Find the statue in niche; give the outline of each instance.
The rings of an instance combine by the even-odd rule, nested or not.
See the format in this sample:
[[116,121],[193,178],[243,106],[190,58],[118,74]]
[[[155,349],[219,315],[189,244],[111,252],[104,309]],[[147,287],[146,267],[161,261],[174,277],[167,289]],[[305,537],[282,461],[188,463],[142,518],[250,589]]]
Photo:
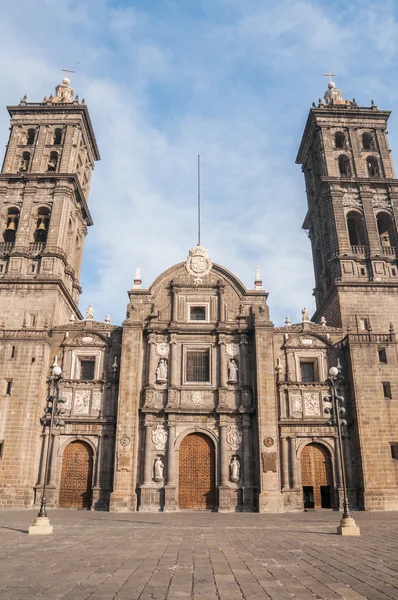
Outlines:
[[164,466],[161,458],[157,457],[154,462],[154,481],[159,482],[163,481],[163,476]]
[[159,360],[158,366],[156,370],[156,378],[158,382],[163,382],[167,381],[167,361],[164,357]]
[[309,313],[306,307],[305,306],[302,310],[302,322],[310,322],[310,318]]
[[229,382],[236,383],[238,380],[238,365],[235,359],[231,359],[228,363],[228,378]]
[[233,456],[233,457],[230,463],[231,479],[232,482],[236,483],[239,481],[240,477],[240,463],[237,457],[238,456]]
[[94,316],[94,309],[90,304],[86,310],[86,320],[93,320]]

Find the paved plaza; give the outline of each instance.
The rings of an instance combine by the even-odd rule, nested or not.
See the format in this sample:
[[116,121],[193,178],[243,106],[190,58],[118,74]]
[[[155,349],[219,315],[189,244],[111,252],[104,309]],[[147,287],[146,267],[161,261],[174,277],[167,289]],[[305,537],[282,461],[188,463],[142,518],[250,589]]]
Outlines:
[[52,536],[28,536],[27,531],[37,511],[0,511],[0,600],[22,600],[36,598],[51,600],[162,600],[166,599],[237,600],[271,599],[276,600],[361,600],[398,600],[398,513],[355,513],[355,518],[361,529],[361,537],[344,538],[335,534],[339,513],[327,511],[274,515],[196,513],[160,514],[137,513],[131,514],[60,510],[49,512],[54,531]]

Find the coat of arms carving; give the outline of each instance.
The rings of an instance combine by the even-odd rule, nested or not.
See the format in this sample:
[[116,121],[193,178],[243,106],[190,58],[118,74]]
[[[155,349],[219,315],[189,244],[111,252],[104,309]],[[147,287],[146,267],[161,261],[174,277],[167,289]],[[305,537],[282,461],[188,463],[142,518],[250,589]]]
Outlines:
[[242,441],[242,435],[237,425],[231,425],[230,427],[229,425],[226,435],[226,440],[227,442],[230,446],[233,451],[236,451],[239,447]]
[[194,278],[194,283],[197,285],[202,283],[202,278],[208,275],[212,268],[212,264],[209,257],[207,249],[202,246],[198,244],[198,245],[189,251],[189,255],[187,260],[185,264],[187,272]]
[[152,441],[154,445],[156,450],[164,450],[166,445],[167,437],[168,435],[163,426],[159,424],[156,427],[152,432]]

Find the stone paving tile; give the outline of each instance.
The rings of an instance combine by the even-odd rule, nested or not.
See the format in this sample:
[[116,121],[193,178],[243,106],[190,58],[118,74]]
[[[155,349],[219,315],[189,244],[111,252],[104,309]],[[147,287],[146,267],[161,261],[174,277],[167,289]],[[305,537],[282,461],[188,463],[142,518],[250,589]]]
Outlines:
[[354,513],[362,534],[359,538],[343,538],[335,534],[340,514],[330,511],[274,515],[194,513],[160,514],[135,513],[119,514],[61,510],[51,512],[50,517],[55,530],[53,536],[37,537],[27,535],[27,530],[35,515],[32,511],[0,511],[0,600],[167,600],[398,600],[398,513]]

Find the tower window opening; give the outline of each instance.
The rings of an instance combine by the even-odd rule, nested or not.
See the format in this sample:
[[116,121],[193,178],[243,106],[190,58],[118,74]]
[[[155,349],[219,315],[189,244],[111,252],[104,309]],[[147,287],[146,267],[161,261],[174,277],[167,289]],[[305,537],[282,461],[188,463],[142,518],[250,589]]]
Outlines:
[[13,380],[11,379],[6,381],[6,395],[10,396],[12,394],[12,390]]
[[383,393],[384,398],[392,399],[391,386],[390,382],[380,382],[382,383]]
[[26,143],[27,145],[31,145],[34,143],[35,137],[35,130],[31,128],[27,130]]
[[41,207],[38,211],[36,223],[36,228],[34,236],[34,241],[37,243],[46,243],[47,239],[50,219],[50,209],[46,207]]
[[8,209],[6,221],[7,223],[6,228],[3,234],[3,238],[4,242],[9,243],[15,243],[16,233],[18,229],[19,221],[19,209],[13,207]]
[[380,239],[380,243],[383,248],[394,246],[394,232],[391,217],[386,213],[379,213],[376,218],[377,222],[377,226]]
[[62,141],[62,129],[58,128],[56,128],[54,132],[53,141],[54,145],[60,145]]
[[380,175],[379,168],[377,160],[374,156],[369,156],[366,160],[368,175],[369,177],[374,178],[378,178]]
[[21,172],[25,172],[28,171],[29,167],[30,161],[31,156],[29,152],[24,152],[22,156],[20,165],[19,169]]
[[398,460],[398,442],[392,442],[390,443],[391,453],[391,458],[397,460]]
[[387,364],[387,359],[386,348],[379,348],[378,351],[379,363]]
[[362,141],[363,149],[368,150],[373,150],[374,148],[373,143],[373,139],[371,134],[366,132],[362,134]]
[[58,153],[56,152],[51,152],[49,161],[47,167],[47,171],[50,172],[55,172],[57,168],[58,160]]
[[346,141],[344,133],[340,132],[337,132],[335,135],[335,148],[338,149],[344,149],[346,146]]
[[366,241],[365,234],[362,220],[361,215],[355,212],[350,212],[347,216],[347,225],[350,243],[351,245],[356,247],[361,246],[366,246]]
[[351,173],[350,162],[347,156],[345,155],[340,155],[338,159],[339,171],[341,176],[344,177],[351,177]]

